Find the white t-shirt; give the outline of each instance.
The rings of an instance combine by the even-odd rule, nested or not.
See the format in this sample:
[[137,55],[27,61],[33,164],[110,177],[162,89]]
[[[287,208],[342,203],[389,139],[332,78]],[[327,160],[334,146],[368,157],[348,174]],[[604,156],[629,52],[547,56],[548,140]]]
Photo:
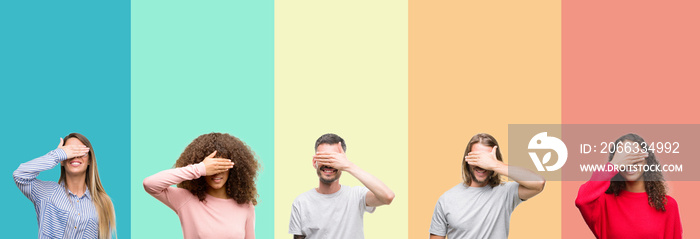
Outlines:
[[444,193],[439,199],[435,207],[430,228],[430,234],[441,236],[445,236],[449,239],[478,238],[507,238],[509,231],[509,225],[511,214],[517,205],[522,202],[518,195],[518,190],[519,184],[515,182],[508,182],[495,187],[488,186],[480,187],[467,187],[463,183],[456,186]]
[[292,206],[289,228],[289,233],[295,235],[304,235],[308,239],[324,238],[343,239],[357,239],[364,238],[363,225],[363,218],[364,212],[374,212],[375,208],[366,206],[365,200],[368,189],[361,186],[352,187],[341,185],[341,189],[333,194],[322,194],[313,189],[298,196],[295,200]]

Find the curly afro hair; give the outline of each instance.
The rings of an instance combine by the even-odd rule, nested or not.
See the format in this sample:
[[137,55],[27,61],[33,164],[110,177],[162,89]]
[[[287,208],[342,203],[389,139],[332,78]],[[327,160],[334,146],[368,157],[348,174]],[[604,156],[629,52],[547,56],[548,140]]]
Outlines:
[[[252,150],[241,140],[229,134],[215,133],[210,133],[199,136],[189,144],[176,162],[175,167],[183,167],[201,162],[212,152],[217,151],[216,157],[231,159],[236,165],[228,171],[229,175],[225,185],[227,195],[235,200],[239,204],[251,203],[256,206],[258,195],[255,182],[257,176],[257,172],[260,167]],[[189,190],[192,194],[197,196],[200,201],[204,201],[206,196],[206,190],[208,186],[203,176],[197,179],[185,181],[178,184],[177,187]]]

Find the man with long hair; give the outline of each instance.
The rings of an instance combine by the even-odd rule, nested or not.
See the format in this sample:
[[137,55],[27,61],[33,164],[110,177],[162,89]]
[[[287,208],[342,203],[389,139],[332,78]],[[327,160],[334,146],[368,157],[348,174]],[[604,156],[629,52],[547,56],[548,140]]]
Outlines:
[[[511,213],[521,202],[533,197],[543,190],[545,183],[544,178],[526,169],[508,165],[503,162],[502,156],[496,139],[489,134],[481,133],[472,137],[467,145],[462,162],[462,172],[463,182],[444,193],[439,199],[435,207],[430,228],[430,239],[443,238],[455,239],[464,238],[507,238]],[[515,182],[501,183],[500,175],[512,178]]]

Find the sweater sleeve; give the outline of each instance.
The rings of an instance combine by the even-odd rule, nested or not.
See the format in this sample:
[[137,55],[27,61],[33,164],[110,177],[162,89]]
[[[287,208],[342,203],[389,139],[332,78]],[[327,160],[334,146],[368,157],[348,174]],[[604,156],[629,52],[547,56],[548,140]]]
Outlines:
[[198,164],[190,165],[185,167],[170,169],[162,171],[144,179],[143,184],[145,191],[169,207],[177,213],[180,207],[186,203],[190,199],[194,196],[188,190],[169,187],[184,181],[197,179],[205,175],[206,171],[205,166],[202,162]]
[[51,151],[45,155],[22,164],[14,171],[13,176],[15,183],[23,194],[34,203],[35,203],[53,191],[51,189],[57,185],[55,182],[37,180],[37,177],[40,172],[51,169],[57,165],[62,161],[67,159],[65,152],[61,149],[56,149]]
[[254,206],[251,202],[249,205],[249,211],[247,215],[245,230],[246,230],[245,235],[245,239],[255,239],[255,211]]
[[[603,208],[603,202],[601,199],[610,185],[610,180],[619,172],[613,168],[613,170],[605,171],[594,171],[590,180],[582,185],[579,189],[575,204],[580,211],[584,219],[589,227],[595,235],[602,235],[602,226],[601,224]],[[609,163],[604,167],[609,168],[612,164]]]
[[678,239],[682,238],[682,228],[678,205],[676,201],[671,196],[667,196],[666,213],[668,214],[668,218],[667,218],[664,236],[665,239]]

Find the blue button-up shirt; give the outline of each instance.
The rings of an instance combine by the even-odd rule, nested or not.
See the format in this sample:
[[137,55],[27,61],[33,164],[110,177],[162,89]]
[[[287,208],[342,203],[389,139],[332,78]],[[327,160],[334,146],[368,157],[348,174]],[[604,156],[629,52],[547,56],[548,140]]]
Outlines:
[[22,164],[19,167],[13,174],[17,186],[26,197],[31,200],[35,207],[39,228],[39,234],[38,238],[98,238],[98,223],[97,214],[88,188],[83,195],[79,197],[66,188],[64,183],[59,184],[52,181],[43,181],[36,179],[40,172],[51,169],[62,161],[67,159],[65,152],[61,149],[56,149],[43,156]]

